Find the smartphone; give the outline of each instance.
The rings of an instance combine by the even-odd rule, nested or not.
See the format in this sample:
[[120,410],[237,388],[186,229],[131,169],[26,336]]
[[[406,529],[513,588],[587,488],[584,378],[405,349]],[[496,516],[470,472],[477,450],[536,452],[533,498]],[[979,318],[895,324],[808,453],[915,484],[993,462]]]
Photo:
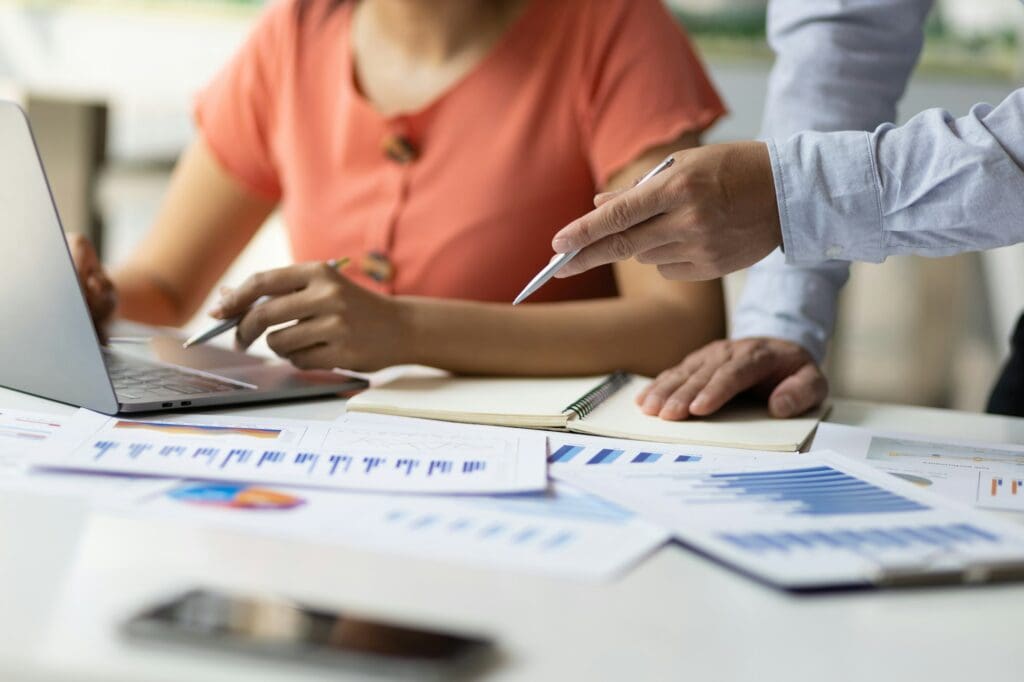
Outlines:
[[438,630],[427,630],[310,607],[290,600],[269,596],[240,596],[200,589],[195,589],[139,613],[123,625],[124,633],[131,638],[178,645],[183,644],[310,664],[348,669],[363,674],[421,679],[465,679],[480,674],[495,661],[495,647],[487,639]]

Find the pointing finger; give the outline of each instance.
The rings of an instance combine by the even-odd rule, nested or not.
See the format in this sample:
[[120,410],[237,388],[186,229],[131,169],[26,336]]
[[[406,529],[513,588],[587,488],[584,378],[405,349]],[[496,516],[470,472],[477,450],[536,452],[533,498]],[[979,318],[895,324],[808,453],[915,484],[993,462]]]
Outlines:
[[643,185],[635,187],[614,197],[589,213],[574,221],[557,233],[552,240],[553,249],[558,253],[566,253],[586,247],[611,235],[619,233],[665,211],[664,189],[667,173],[663,173]]

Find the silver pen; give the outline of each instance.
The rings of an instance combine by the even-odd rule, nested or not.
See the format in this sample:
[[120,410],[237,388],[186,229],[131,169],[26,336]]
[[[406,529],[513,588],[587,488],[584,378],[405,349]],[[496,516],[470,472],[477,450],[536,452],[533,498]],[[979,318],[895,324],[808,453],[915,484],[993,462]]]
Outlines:
[[[222,321],[207,329],[192,336],[183,343],[183,348],[187,349],[194,345],[204,343],[238,326],[246,313],[243,313],[234,317]],[[334,259],[325,262],[332,269],[337,269],[348,263],[348,258]],[[252,305],[255,306],[267,301],[271,297],[262,296]]]
[[[561,269],[578,254],[580,250],[575,250],[554,257],[526,286],[514,300],[513,305],[517,305],[523,301],[544,285]],[[645,183],[656,175],[674,164],[674,157],[668,157],[642,177],[633,187],[637,187]]]

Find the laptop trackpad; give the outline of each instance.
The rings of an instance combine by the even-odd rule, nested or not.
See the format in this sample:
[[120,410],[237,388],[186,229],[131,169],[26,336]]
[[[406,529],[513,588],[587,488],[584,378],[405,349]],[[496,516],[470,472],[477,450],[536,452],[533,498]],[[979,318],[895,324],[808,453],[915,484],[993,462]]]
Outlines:
[[212,371],[229,368],[258,366],[266,364],[265,360],[259,357],[208,344],[197,345],[187,349],[182,347],[183,339],[177,336],[160,334],[152,337],[148,347],[153,359],[163,362],[205,371]]
[[152,327],[126,321],[118,321],[107,331],[111,340],[110,347],[120,354],[129,355],[153,362],[161,362],[213,373],[223,369],[253,367],[269,364],[267,360],[256,356],[232,350],[216,344],[203,344],[185,350],[182,345],[187,336],[172,329]]

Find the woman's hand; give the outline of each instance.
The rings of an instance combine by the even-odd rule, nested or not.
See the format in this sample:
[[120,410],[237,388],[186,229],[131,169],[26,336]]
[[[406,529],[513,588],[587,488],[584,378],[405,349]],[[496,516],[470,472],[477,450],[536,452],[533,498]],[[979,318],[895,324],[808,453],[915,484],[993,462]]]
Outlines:
[[[372,371],[395,364],[413,361],[414,347],[407,310],[400,301],[363,289],[325,263],[313,262],[258,273],[250,277],[237,289],[223,291],[221,303],[210,313],[214,318],[223,319],[245,313],[237,329],[237,342],[246,348],[270,327],[294,321],[294,325],[271,332],[267,337],[268,347],[300,369],[327,369],[340,368],[363,371]],[[271,297],[267,301],[255,304],[263,296]]]
[[68,244],[85,298],[95,325],[99,331],[113,314],[117,302],[116,290],[113,283],[106,273],[91,242],[82,234],[68,233],[67,238]]

